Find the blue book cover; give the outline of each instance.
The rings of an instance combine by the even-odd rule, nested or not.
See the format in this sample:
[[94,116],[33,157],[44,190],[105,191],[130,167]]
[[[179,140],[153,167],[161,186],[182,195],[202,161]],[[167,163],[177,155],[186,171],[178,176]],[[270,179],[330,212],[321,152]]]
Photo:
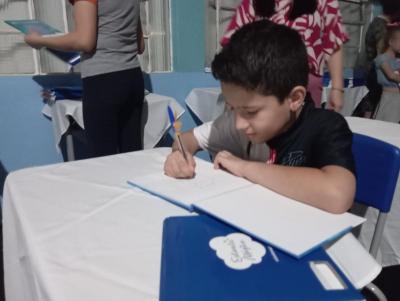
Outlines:
[[[267,245],[253,240],[249,237],[239,233],[233,228],[207,216],[168,217],[164,222],[160,285],[160,301],[181,301],[244,300],[248,301],[257,300],[364,300],[362,296],[345,277],[321,247],[317,249],[300,259],[297,259]],[[329,277],[317,277],[318,269],[314,268],[321,265],[329,268],[337,283],[329,286],[326,281]]]
[[[54,35],[62,33],[62,32],[41,21],[37,20],[5,20],[4,22],[9,25],[15,28],[21,32],[25,34],[32,32],[36,32],[42,35]],[[64,51],[46,48],[50,52],[57,57],[65,62],[66,62],[73,66],[80,62],[80,55],[78,52],[68,51]]]

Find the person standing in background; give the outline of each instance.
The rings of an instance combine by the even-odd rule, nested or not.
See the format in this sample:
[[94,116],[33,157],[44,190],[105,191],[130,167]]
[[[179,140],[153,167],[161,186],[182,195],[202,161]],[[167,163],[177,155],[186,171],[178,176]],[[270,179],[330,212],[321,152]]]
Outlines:
[[69,0],[74,8],[74,30],[64,35],[55,37],[43,36],[33,32],[25,37],[25,42],[36,49],[44,47],[67,51],[81,51],[81,69],[83,85],[83,112],[85,131],[91,157],[96,157],[138,150],[142,149],[141,117],[144,98],[144,81],[138,58],[138,54],[144,53],[144,42],[140,18],[140,0],[115,0],[111,1],[101,0]]
[[233,17],[221,42],[222,46],[226,45],[234,32],[245,24],[258,20],[266,18],[278,24],[282,24],[292,28],[298,31],[306,45],[308,56],[308,60],[310,68],[308,89],[316,106],[321,107],[322,88],[323,84],[322,79],[325,60],[327,63],[331,78],[332,86],[329,96],[327,107],[336,111],[340,111],[343,105],[343,56],[342,44],[349,39],[342,24],[342,20],[337,0],[242,0]]
[[374,61],[377,72],[377,78],[378,82],[382,87],[382,95],[376,113],[376,119],[396,123],[400,122],[400,59],[396,57],[400,54],[400,24],[398,25],[389,25],[388,28],[385,39],[385,52],[377,56]]
[[362,107],[360,110],[363,116],[367,118],[371,118],[378,104],[382,94],[382,87],[377,80],[377,71],[375,67],[374,60],[377,56],[385,51],[385,37],[387,33],[387,25],[393,22],[400,21],[400,0],[381,0],[376,2],[382,6],[382,13],[374,18],[368,27],[365,37],[365,44],[366,60],[365,69],[367,73],[366,80],[366,85],[369,91],[365,98],[363,100]]

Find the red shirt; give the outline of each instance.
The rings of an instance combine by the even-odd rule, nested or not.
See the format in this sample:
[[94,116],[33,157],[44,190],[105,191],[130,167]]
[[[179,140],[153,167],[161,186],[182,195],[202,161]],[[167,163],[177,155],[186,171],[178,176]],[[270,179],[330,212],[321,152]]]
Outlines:
[[[292,0],[275,0],[275,14],[268,18],[275,23],[282,24],[297,30],[302,37],[307,49],[310,72],[321,77],[323,74],[324,61],[342,44],[348,40],[348,36],[345,31],[343,24],[338,2],[337,0],[318,0],[317,9],[313,14],[302,15],[294,20],[289,20],[289,11],[291,7]],[[242,2],[236,11],[221,41],[222,46],[228,43],[231,36],[237,29],[248,23],[261,19],[261,17],[255,15],[255,13],[252,0],[242,0]]]

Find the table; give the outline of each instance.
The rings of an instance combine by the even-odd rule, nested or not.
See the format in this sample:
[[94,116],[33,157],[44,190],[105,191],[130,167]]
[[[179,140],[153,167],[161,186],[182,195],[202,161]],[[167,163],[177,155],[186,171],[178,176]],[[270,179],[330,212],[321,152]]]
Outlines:
[[169,216],[189,215],[187,211],[128,186],[125,180],[152,171],[152,164],[149,160],[155,152],[164,153],[171,151],[165,148],[58,164],[12,172],[6,182],[3,204],[3,217],[5,272],[5,283],[7,300],[17,301],[22,300],[54,301],[89,300],[103,301],[118,300],[158,300],[162,228],[163,220]]
[[[143,111],[143,116],[142,125],[144,125],[144,132],[143,136],[145,149],[152,148],[156,145],[165,134],[169,128],[170,124],[167,113],[167,106],[169,105],[177,114],[178,118],[185,112],[184,108],[173,98],[166,96],[151,93],[145,96],[145,101]],[[42,113],[46,116],[52,119],[54,137],[57,150],[60,151],[59,145],[63,134],[67,133],[66,141],[67,147],[67,155],[68,161],[74,160],[74,156],[72,136],[67,134],[70,124],[70,117],[84,130],[84,125],[82,109],[82,102],[75,100],[65,100],[56,100],[53,104],[44,106]]]
[[[188,95],[185,100],[186,104],[201,122],[205,122],[213,120],[223,112],[224,108],[224,101],[219,86],[214,88],[194,88]],[[357,87],[345,88],[344,101],[344,105],[340,113],[345,116],[350,116],[363,97],[367,94],[368,90],[365,86],[355,86]],[[326,101],[329,94],[330,88],[328,87],[324,87],[322,95],[322,102]]]
[[[378,251],[378,261],[384,266],[400,265],[400,179],[399,177],[397,184],[390,212],[388,214],[382,238],[381,245]],[[354,117],[345,117],[352,131],[358,133],[373,137],[396,146],[400,148],[400,125],[383,121],[362,118]],[[372,208],[368,208],[365,215],[367,220],[361,228],[359,239],[364,246],[369,249],[371,242],[375,224],[376,224],[378,214],[378,210]]]
[[[3,226],[6,300],[14,301],[33,300],[47,301],[94,300],[99,301],[122,300],[158,300],[159,285],[162,225],[164,219],[169,216],[190,215],[187,211],[130,186],[125,182],[130,178],[150,173],[161,165],[170,148],[160,148],[31,168],[12,172],[7,179],[4,190],[3,209]],[[369,255],[349,233],[345,238],[351,240],[350,249],[361,248],[361,254],[352,252],[358,259],[365,253]],[[355,261],[348,257],[352,263],[360,262],[363,268],[367,265],[365,260]],[[370,282],[379,272],[379,268],[375,274],[368,273]],[[343,246],[348,240],[342,244],[341,254],[349,254]],[[329,246],[331,254],[335,252],[333,246]]]

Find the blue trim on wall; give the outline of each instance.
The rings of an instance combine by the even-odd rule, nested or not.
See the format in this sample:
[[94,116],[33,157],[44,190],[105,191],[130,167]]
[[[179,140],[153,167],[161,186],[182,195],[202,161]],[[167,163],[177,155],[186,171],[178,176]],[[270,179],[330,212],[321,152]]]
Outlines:
[[198,0],[171,0],[171,14],[172,32],[173,54],[173,70],[177,72],[194,71],[200,71],[204,70],[205,56],[205,31],[204,33],[205,8],[204,1]]

